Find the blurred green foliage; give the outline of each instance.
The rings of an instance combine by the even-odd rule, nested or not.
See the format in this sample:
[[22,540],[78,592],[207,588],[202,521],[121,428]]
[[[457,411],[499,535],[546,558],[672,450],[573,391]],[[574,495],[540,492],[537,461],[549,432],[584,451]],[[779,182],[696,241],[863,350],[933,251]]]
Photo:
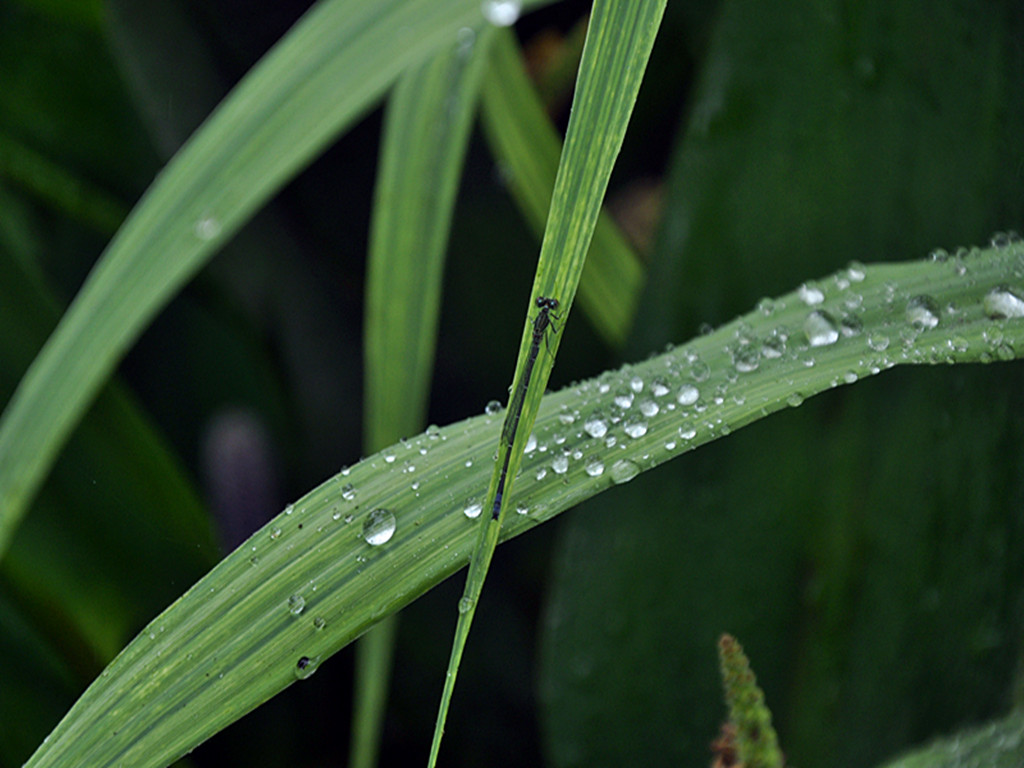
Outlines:
[[[1021,367],[1017,363],[992,368],[897,371],[780,414],[610,492],[544,530],[502,548],[485,592],[449,719],[445,756],[452,765],[702,764],[721,715],[714,650],[720,632],[734,632],[755,658],[786,756],[795,765],[869,766],[940,733],[1001,715],[1010,705],[1020,659],[1024,593]],[[918,258],[935,247],[985,242],[994,230],[1022,227],[1024,209],[1024,10],[1014,1],[913,3],[670,2],[610,194],[628,205],[638,181],[654,182],[662,212],[629,360],[849,262]],[[0,567],[0,766],[19,766],[114,652],[218,558],[234,522],[217,488],[238,484],[265,488],[255,506],[273,512],[359,455],[363,270],[379,128],[372,113],[277,198],[152,325],[76,432]],[[1,0],[0,5],[0,402],[4,402],[108,239],[111,217],[131,208],[166,159],[226,91],[305,8],[303,3],[79,2]],[[537,246],[506,194],[483,141],[468,156],[451,238],[430,419],[445,424],[505,397]],[[346,749],[338,724],[348,722],[348,663],[326,664],[315,685],[293,688],[196,751],[190,761],[309,765],[337,762]],[[383,763],[425,756],[450,638],[448,622],[462,579],[411,605],[401,626]],[[580,321],[566,327],[555,377],[558,384],[598,372],[615,360]],[[565,1],[522,18],[517,31],[542,69],[541,41],[572,33],[589,4]],[[248,443],[250,475],[214,460],[223,415],[240,412],[268,438]]]

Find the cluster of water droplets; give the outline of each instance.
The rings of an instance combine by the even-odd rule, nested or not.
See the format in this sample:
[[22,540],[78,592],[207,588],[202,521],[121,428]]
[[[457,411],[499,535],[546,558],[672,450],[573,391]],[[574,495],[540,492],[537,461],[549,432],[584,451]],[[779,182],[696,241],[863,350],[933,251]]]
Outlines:
[[[854,263],[825,280],[808,282],[787,298],[762,300],[753,313],[660,359],[662,366],[628,366],[575,387],[573,405],[562,404],[556,418],[540,419],[523,462],[524,474],[539,482],[558,482],[578,465],[589,478],[609,477],[613,483],[627,482],[643,470],[672,454],[731,432],[742,414],[742,424],[780,405],[743,382],[758,373],[770,372],[794,388],[785,398],[785,406],[795,407],[822,388],[852,383],[902,362],[953,362],[971,347],[965,335],[950,335],[952,329],[978,314],[892,283],[864,285],[872,268]],[[981,336],[989,351],[979,359],[1010,359],[1016,355],[999,322],[1024,317],[1024,289],[1006,283],[984,293],[979,305],[991,324]],[[820,380],[803,393],[799,386],[825,353],[841,347],[851,363],[823,385]],[[968,275],[976,253],[964,251],[948,257],[956,275]],[[1015,274],[1024,286],[1024,259],[1021,255]],[[1003,245],[1019,244],[1018,236],[1000,236]],[[640,453],[629,449],[645,438],[652,438]],[[776,326],[764,321],[771,317],[780,320]],[[622,449],[624,455],[616,460],[614,451]],[[945,260],[941,252],[931,260]]]
[[[533,500],[547,497],[547,484],[573,485],[575,471],[583,479],[623,483],[669,457],[729,433],[738,426],[781,407],[795,407],[820,389],[851,383],[901,362],[939,362],[967,352],[977,336],[950,334],[966,318],[982,315],[992,323],[981,336],[992,360],[1015,357],[1013,346],[1007,341],[1004,323],[1024,317],[1024,259],[1023,255],[1005,283],[979,293],[975,308],[959,307],[931,295],[885,281],[885,272],[868,281],[875,269],[855,263],[825,279],[805,283],[793,293],[779,299],[762,299],[752,313],[648,362],[607,373],[545,399],[533,433],[528,438],[518,478],[513,481],[511,503],[518,514],[539,514],[544,509]],[[331,520],[361,521],[361,538],[370,548],[387,544],[395,536],[401,514],[370,502],[360,510],[355,485],[343,482]],[[447,432],[431,426],[422,436],[390,448],[372,459],[409,478],[408,490],[418,499],[422,481],[430,479],[428,456],[433,444],[444,442]],[[479,487],[452,501],[452,510],[471,522],[483,516],[487,479],[494,465],[478,461]],[[930,261],[948,264],[954,275],[971,279],[973,252],[934,252]],[[839,349],[851,362],[823,384],[814,371],[823,355]],[[484,420],[498,428],[505,411],[495,400],[484,408]],[[1007,235],[1000,242],[1020,250],[1017,236]],[[778,382],[790,389],[779,403]],[[473,459],[459,460],[459,467],[473,468]],[[280,528],[273,528],[271,538],[280,535]]]

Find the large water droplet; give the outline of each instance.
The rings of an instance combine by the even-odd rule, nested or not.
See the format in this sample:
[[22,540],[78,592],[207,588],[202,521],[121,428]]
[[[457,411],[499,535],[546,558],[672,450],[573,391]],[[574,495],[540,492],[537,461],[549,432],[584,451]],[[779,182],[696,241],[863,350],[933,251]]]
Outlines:
[[816,310],[810,313],[804,321],[804,330],[810,346],[815,347],[831,345],[839,339],[839,331],[834,320],[825,312]]
[[288,599],[288,609],[291,614],[297,616],[304,610],[306,603],[304,597],[298,594],[293,594]]
[[372,546],[377,546],[385,543],[391,539],[396,529],[396,521],[394,516],[388,509],[378,508],[369,513],[363,525],[362,535],[365,541]]
[[636,439],[646,435],[648,428],[647,422],[642,420],[629,421],[624,426],[624,432],[632,438]]
[[315,657],[302,656],[298,660],[294,668],[294,674],[297,680],[303,680],[308,678],[315,673],[320,661],[320,657]]
[[607,433],[608,425],[602,416],[598,414],[594,414],[585,421],[583,425],[584,431],[593,438],[601,438]]
[[482,506],[480,502],[471,499],[464,508],[463,512],[466,517],[472,519],[478,518],[482,511]]
[[604,473],[604,464],[600,459],[594,458],[587,463],[585,467],[586,473],[591,477],[597,477]]
[[984,310],[987,316],[992,319],[1003,319],[1024,317],[1024,299],[1014,290],[1008,286],[1003,285],[993,289],[986,294],[983,301]]
[[803,302],[809,306],[814,306],[824,302],[824,294],[819,288],[804,283],[798,290],[798,296]]
[[481,8],[484,16],[487,21],[492,24],[501,27],[513,25],[518,19],[522,8],[522,0],[483,0]]
[[876,332],[871,333],[867,338],[868,345],[872,350],[880,352],[886,350],[890,343],[889,337],[882,333]]
[[734,354],[734,366],[738,372],[743,373],[755,371],[759,367],[760,357],[760,351],[759,346],[752,344],[739,347]]
[[677,401],[682,405],[693,405],[698,399],[700,394],[698,388],[690,384],[686,384],[681,387],[677,396]]
[[939,311],[933,299],[928,296],[920,295],[912,298],[908,301],[905,314],[906,319],[918,332],[935,328],[939,322]]
[[465,614],[472,610],[474,605],[474,601],[472,597],[464,596],[458,601],[458,612],[461,614]]
[[639,466],[635,463],[627,459],[622,459],[615,462],[611,467],[610,474],[612,479],[616,484],[620,484],[628,482],[637,476],[640,472]]

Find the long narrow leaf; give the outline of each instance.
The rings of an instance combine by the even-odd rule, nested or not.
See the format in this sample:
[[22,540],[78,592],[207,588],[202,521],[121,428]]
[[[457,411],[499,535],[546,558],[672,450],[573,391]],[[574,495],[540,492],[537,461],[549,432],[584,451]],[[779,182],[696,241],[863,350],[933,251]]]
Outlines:
[[[260,530],[157,618],[110,664],[35,754],[26,766],[164,766],[298,679],[308,678],[327,657],[467,563],[479,534],[474,518],[501,424],[495,416],[484,415],[428,432],[370,457],[319,486]],[[673,351],[546,396],[533,433],[537,447],[528,453],[516,509],[501,532],[502,540],[521,534],[585,499],[775,411],[798,404],[808,397],[899,365],[992,362],[1024,356],[1024,243],[972,252],[967,258],[852,267],[823,280],[815,281]]]
[[[373,215],[367,282],[364,443],[368,454],[424,427],[441,301],[441,282],[454,203],[487,54],[495,28],[489,25],[476,30],[464,29],[450,47],[401,77],[389,100]],[[389,618],[359,641],[355,703],[349,768],[368,768],[376,764],[397,618]]]
[[[493,47],[482,102],[484,123],[491,145],[508,180],[508,184],[524,216],[539,236],[544,232],[561,150],[560,140],[527,76],[513,37],[502,31]],[[629,332],[643,282],[643,273],[639,259],[608,214],[602,211],[595,226],[593,238],[579,285],[581,307],[592,325],[611,345],[620,346]]]
[[[567,135],[556,180],[529,307],[539,308],[525,328],[512,387],[516,404],[509,406],[484,509],[494,511],[484,518],[460,603],[457,625],[427,765],[434,767],[461,658],[501,528],[501,524],[523,452],[555,359],[560,337],[557,333],[545,333],[544,324],[533,326],[542,312],[559,310],[552,315],[559,324],[567,321],[581,276],[612,169],[617,158],[666,2],[634,3],[629,0],[597,0],[587,34]],[[544,346],[550,354],[540,355],[538,328],[544,336]]]
[[13,531],[63,443],[104,380],[153,315],[260,206],[349,123],[368,109],[400,72],[449,42],[457,29],[476,23],[481,9],[477,0],[328,0],[314,7],[235,89],[157,179],[105,252],[60,324],[27,373],[0,421],[0,555],[5,551]]

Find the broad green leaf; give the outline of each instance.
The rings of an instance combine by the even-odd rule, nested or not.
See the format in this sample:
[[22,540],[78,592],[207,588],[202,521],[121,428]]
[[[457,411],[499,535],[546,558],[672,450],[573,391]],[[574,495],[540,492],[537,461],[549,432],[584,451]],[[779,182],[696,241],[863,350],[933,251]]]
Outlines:
[[[221,563],[139,634],[87,691],[26,766],[163,766],[296,680],[308,678],[331,654],[465,564],[478,537],[476,522],[465,514],[467,502],[485,486],[500,425],[497,415],[484,415],[426,433],[376,454],[331,479],[289,507]],[[632,480],[637,474],[809,396],[898,365],[1011,360],[1024,345],[1024,243],[968,253],[961,259],[852,267],[810,285],[823,295],[808,307],[806,288],[774,300],[770,317],[760,308],[678,349],[547,396],[533,430],[538,448],[528,453],[515,504],[525,512],[509,516],[501,538],[516,536],[591,496]],[[927,295],[934,304],[936,323],[922,322],[917,297]],[[835,336],[821,329],[823,316],[835,323]],[[650,520],[636,512],[635,525],[646,526]]]

